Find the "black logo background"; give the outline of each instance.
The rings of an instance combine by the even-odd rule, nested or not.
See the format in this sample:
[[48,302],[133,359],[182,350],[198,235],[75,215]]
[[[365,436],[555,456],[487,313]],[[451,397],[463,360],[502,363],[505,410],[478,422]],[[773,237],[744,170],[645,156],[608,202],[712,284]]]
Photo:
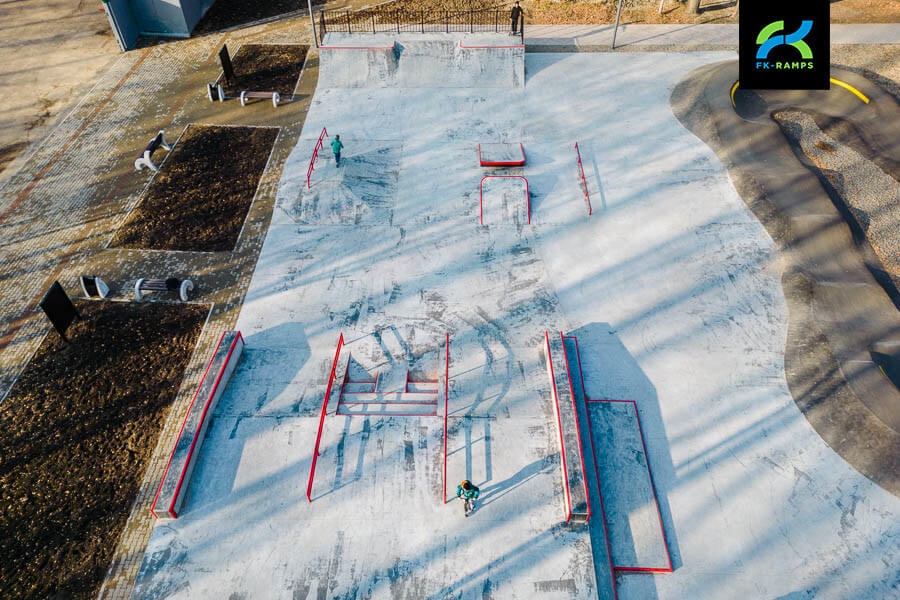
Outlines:
[[[746,89],[830,89],[830,5],[828,0],[794,0],[790,2],[769,0],[754,0],[740,5],[739,24],[739,53],[740,87]],[[796,31],[800,26],[802,20],[813,20],[813,30],[803,39],[812,51],[813,69],[756,69],[757,37],[762,28],[777,20],[784,20],[784,30],[775,35],[787,35]],[[767,62],[773,67],[775,62],[810,62],[801,58],[799,51],[791,46],[783,45],[771,50]]]

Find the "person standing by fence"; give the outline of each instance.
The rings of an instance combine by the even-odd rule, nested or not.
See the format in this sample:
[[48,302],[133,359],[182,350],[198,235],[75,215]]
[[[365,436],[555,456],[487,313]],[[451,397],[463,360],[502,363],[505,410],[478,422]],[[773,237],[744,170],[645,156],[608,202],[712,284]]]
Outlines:
[[511,35],[516,35],[519,30],[519,24],[524,14],[524,10],[520,6],[518,0],[517,0],[511,10],[510,16],[511,22]]

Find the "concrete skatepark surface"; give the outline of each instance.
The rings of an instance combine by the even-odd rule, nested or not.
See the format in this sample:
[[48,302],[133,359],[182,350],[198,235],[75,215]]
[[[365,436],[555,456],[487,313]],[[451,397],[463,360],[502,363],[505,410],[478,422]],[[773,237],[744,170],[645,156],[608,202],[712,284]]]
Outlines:
[[718,94],[723,84],[729,91],[737,78],[737,64],[723,63],[702,68],[686,77],[672,97],[680,118],[721,154],[745,200],[783,247],[786,260],[784,280],[792,316],[787,348],[788,379],[799,405],[826,442],[859,470],[899,497],[900,491],[900,393],[873,361],[872,352],[884,348],[896,356],[900,322],[894,286],[863,236],[857,236],[816,176],[795,156],[779,128],[768,115],[784,106],[805,107],[848,120],[880,154],[896,159],[900,154],[897,101],[864,78],[833,66],[832,76],[852,84],[871,100],[868,104],[836,84],[828,92],[735,92],[735,108],[727,95],[722,99]]
[[[471,88],[346,86],[332,73],[317,90],[299,142],[285,165],[272,222],[238,322],[246,342],[244,359],[218,406],[180,518],[155,527],[134,591],[133,598],[402,598],[614,598],[598,515],[584,528],[564,525],[559,445],[540,348],[545,329],[578,335],[588,397],[634,400],[641,417],[673,574],[618,574],[618,598],[883,598],[896,591],[900,501],[858,473],[821,440],[795,405],[783,374],[788,312],[780,284],[781,264],[771,237],[741,201],[717,156],[674,119],[668,98],[679,80],[694,69],[735,56],[722,52],[681,54],[524,54],[524,86],[483,87],[484,73],[472,78]],[[410,349],[408,355],[435,357],[450,333],[448,491],[466,477],[483,489],[479,509],[466,519],[457,500],[442,504],[440,417],[327,416],[311,504],[304,497],[323,395],[340,332],[349,340],[385,331]],[[502,172],[528,177],[532,226],[514,209],[479,223],[478,143],[520,141],[527,147],[528,165]],[[614,510],[615,555],[658,560],[660,532]],[[345,142],[341,168],[323,154],[306,190],[307,164],[323,126]],[[524,199],[518,178],[485,190],[485,204],[513,207]],[[573,145],[577,139],[591,186],[594,214],[588,218]],[[633,496],[618,497],[613,485],[610,506],[633,507]],[[383,361],[362,365],[368,374]]]

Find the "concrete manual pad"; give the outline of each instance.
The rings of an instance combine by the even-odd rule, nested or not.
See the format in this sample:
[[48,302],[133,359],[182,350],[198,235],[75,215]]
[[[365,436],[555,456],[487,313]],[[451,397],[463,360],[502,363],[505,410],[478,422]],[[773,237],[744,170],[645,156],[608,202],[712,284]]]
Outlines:
[[523,144],[519,143],[481,143],[478,145],[479,151],[479,161],[482,166],[521,166],[525,164],[526,160]]
[[643,445],[636,405],[631,402],[593,401],[587,402],[592,445],[603,501],[613,563],[616,568],[667,570],[671,568],[654,490]]
[[[734,58],[734,53],[625,53],[527,54],[528,78],[525,87],[415,88],[317,88],[300,142],[284,165],[278,206],[300,201],[312,145],[324,126],[349,140],[398,141],[400,173],[386,209],[357,226],[346,218],[300,225],[277,207],[238,321],[255,368],[240,368],[214,416],[182,518],[154,528],[132,598],[234,598],[614,599],[614,580],[621,600],[772,598],[889,598],[897,587],[900,502],[854,471],[818,437],[796,407],[785,381],[783,355],[788,316],[780,284],[781,268],[773,242],[745,207],[713,153],[676,121],[668,98],[679,79],[701,65]],[[590,529],[560,524],[564,503],[551,393],[539,347],[546,330],[578,336],[588,394],[637,401],[674,570],[671,574],[611,574],[608,559]],[[409,349],[438,348],[450,332],[446,505],[443,501],[441,417],[327,416],[312,503],[305,496],[321,407],[339,335],[392,327],[416,332]],[[590,218],[561,218],[515,227],[478,225],[480,167],[472,157],[484,139],[512,140],[569,160],[544,160],[531,173],[532,150],[522,174],[539,177],[538,190],[568,189],[579,198],[573,141],[589,149],[601,199]],[[482,487],[480,505],[468,519],[453,494],[462,478]],[[550,198],[536,197],[537,212],[552,205]]]

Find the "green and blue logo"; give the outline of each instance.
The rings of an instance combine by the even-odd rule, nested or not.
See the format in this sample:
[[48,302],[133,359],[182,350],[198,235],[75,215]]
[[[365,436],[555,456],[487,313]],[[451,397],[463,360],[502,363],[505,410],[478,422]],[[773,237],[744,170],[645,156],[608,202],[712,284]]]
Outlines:
[[828,89],[830,72],[830,4],[828,0],[754,0],[739,4],[739,78],[741,89]]
[[[809,46],[803,39],[813,30],[813,20],[802,20],[797,30],[789,34],[778,33],[784,31],[784,20],[777,20],[763,27],[757,36],[756,43],[759,47],[756,53],[756,69],[812,69],[814,66],[812,61],[813,53]],[[768,62],[769,53],[774,49],[784,45],[794,47],[799,53],[802,61],[786,62]]]

